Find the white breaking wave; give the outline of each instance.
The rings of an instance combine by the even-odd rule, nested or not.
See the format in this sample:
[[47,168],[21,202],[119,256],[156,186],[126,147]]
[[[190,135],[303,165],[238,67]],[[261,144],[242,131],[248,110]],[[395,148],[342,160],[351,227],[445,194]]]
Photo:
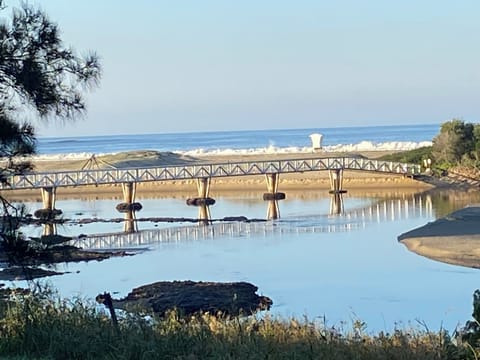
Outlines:
[[[395,142],[375,143],[368,141],[363,141],[357,144],[342,144],[326,146],[321,147],[324,152],[347,152],[370,151],[405,151],[433,145],[431,141],[415,142]],[[305,153],[311,153],[314,149],[311,147],[277,147],[270,145],[271,146],[261,148],[241,149],[217,149],[213,150],[197,149],[186,151],[175,152],[184,155],[194,156],[211,155],[220,155],[224,156],[233,155],[251,155],[274,154]]]
[[[85,160],[91,158],[94,154],[95,156],[110,155],[106,153],[102,154],[98,154],[83,152],[79,153],[75,153],[53,154],[39,154],[28,157],[26,158],[28,159],[36,161],[47,161],[78,160]],[[111,153],[109,154],[113,154],[115,153]]]
[[[249,155],[276,154],[307,153],[312,153],[313,147],[278,147],[271,144],[269,146],[258,148],[234,149],[204,149],[200,148],[184,151],[171,151],[179,155],[198,156],[208,156]],[[432,141],[414,142],[394,142],[374,143],[370,141],[363,141],[356,144],[345,144],[329,145],[321,147],[323,152],[348,152],[371,151],[405,151],[432,145]],[[28,158],[35,161],[53,161],[84,160],[89,159],[93,155],[97,156],[117,154],[119,152],[111,153],[100,153],[96,154],[88,152],[83,152],[79,153],[49,154],[36,155]],[[153,149],[144,149],[148,151]]]

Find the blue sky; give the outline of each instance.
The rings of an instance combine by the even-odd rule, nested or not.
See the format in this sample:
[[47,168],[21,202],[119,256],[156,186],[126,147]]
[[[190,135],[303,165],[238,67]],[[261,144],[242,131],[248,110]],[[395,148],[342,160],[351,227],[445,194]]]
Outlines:
[[[85,118],[73,123],[39,124],[39,136],[57,136],[253,129],[380,125],[415,123],[440,123],[456,116],[473,123],[480,120],[480,45],[480,1],[405,0],[401,1],[341,0],[337,1],[203,0],[141,0],[131,1],[91,0],[77,1],[51,0],[29,1],[33,4],[39,4],[60,27],[65,42],[80,52],[95,50],[102,59],[104,73],[100,88],[88,96],[88,112]],[[7,5],[15,4],[14,0],[7,0]]]

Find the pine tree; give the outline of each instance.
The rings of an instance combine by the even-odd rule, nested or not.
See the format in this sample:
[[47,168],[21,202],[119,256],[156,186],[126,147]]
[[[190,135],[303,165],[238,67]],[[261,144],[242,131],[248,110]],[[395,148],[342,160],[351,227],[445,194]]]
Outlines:
[[34,128],[28,120],[29,118],[54,119],[74,119],[85,112],[84,92],[98,85],[101,73],[98,56],[93,53],[86,56],[77,56],[73,49],[64,46],[60,37],[58,26],[50,20],[44,12],[25,3],[18,9],[14,9],[10,17],[1,15],[8,11],[1,0],[0,0],[0,156],[3,160],[0,170],[0,181],[6,182],[7,175],[31,168],[29,163],[16,160],[16,158],[35,153],[36,143]]
[[[101,69],[98,56],[93,53],[86,56],[78,56],[73,49],[64,46],[60,37],[58,26],[50,20],[44,12],[25,3],[19,8],[13,10],[10,16],[4,14],[8,11],[2,0],[0,0],[0,183],[7,184],[9,175],[22,172],[32,168],[32,164],[21,157],[34,154],[36,147],[35,131],[29,119],[59,120],[74,119],[85,112],[84,93],[97,86],[101,75]],[[19,209],[13,206],[4,198],[0,196],[1,210],[3,215],[0,219],[0,236],[3,246],[11,248],[16,243],[18,222]]]

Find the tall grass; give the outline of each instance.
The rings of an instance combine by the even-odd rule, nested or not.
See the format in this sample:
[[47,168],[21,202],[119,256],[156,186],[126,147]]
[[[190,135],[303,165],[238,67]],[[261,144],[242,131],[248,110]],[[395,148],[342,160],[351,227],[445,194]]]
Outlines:
[[474,358],[474,350],[454,345],[449,335],[442,331],[432,332],[425,330],[397,330],[391,333],[366,334],[361,326],[354,325],[349,331],[341,331],[304,319],[281,319],[265,316],[262,320],[254,317],[232,318],[217,317],[205,314],[192,317],[182,317],[174,310],[162,319],[154,317],[147,318],[133,315],[120,316],[118,333],[106,313],[97,310],[95,304],[78,299],[70,300],[60,299],[54,295],[45,292],[34,295],[21,295],[1,307],[0,334],[0,357],[15,359],[370,359],[447,359]]

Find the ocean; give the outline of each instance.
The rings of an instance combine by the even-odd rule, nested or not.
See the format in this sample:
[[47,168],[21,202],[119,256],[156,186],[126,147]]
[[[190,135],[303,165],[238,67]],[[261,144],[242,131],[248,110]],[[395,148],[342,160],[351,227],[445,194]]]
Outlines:
[[87,158],[94,154],[102,154],[138,150],[147,150],[166,151],[188,155],[215,154],[219,155],[269,153],[273,152],[280,153],[306,152],[311,151],[312,145],[309,135],[317,133],[322,135],[322,146],[325,151],[358,151],[381,150],[408,150],[422,146],[429,146],[433,138],[439,131],[441,125],[434,124],[424,125],[409,125],[362,127],[342,127],[274,130],[199,132],[154,134],[138,134],[99,136],[61,137],[42,137],[38,139],[38,157],[51,157]]

